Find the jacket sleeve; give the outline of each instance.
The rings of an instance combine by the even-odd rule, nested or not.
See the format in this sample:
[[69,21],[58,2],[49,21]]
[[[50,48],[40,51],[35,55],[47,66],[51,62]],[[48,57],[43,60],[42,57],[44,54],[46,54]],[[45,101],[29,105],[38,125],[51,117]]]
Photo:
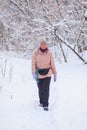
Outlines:
[[51,52],[51,69],[53,73],[53,74],[57,74],[57,72],[55,64],[54,58]]
[[32,74],[35,74],[36,68],[36,53],[35,51],[32,57]]

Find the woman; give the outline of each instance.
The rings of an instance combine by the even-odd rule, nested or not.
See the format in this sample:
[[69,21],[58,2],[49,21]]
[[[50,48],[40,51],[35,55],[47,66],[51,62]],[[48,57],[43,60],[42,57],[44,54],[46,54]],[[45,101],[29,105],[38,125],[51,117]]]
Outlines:
[[[34,54],[32,58],[32,71],[33,77],[38,83],[39,97],[40,107],[41,105],[44,109],[44,110],[48,111],[49,101],[49,88],[52,74],[54,74],[54,81],[56,81],[57,75],[56,67],[55,66],[54,59],[51,52],[48,50],[47,43],[44,41],[43,40],[40,44],[40,46],[37,50],[37,51],[34,52]],[[36,70],[38,71],[38,75],[37,76]]]

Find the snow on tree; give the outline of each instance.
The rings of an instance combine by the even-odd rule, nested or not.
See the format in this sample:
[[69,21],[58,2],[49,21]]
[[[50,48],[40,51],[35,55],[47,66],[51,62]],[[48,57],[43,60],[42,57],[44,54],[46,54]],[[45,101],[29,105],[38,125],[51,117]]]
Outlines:
[[32,55],[32,51],[36,48],[37,48],[41,40],[45,40],[48,42],[49,46],[53,46],[56,43],[54,31],[54,28],[57,27],[57,33],[71,45],[75,48],[77,48],[77,53],[82,52],[87,49],[87,29],[86,31],[87,26],[86,11],[87,5],[86,7],[87,3],[85,0],[38,0],[4,0],[0,0],[0,50],[16,51],[18,53],[26,53],[25,55],[29,54]]

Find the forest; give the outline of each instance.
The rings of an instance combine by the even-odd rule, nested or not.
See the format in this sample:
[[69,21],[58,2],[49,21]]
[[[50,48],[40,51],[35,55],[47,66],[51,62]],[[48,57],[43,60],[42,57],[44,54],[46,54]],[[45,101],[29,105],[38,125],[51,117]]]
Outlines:
[[84,54],[87,49],[87,1],[85,0],[34,0],[4,0],[0,0],[0,50],[3,51],[8,51],[15,52],[19,54],[23,55],[23,57],[31,58],[33,50],[37,48],[42,40],[46,40],[48,44],[49,48],[55,46],[56,50],[55,52],[54,52],[57,57],[61,57],[60,54],[66,63],[67,61],[67,51],[68,49],[72,50],[74,54],[78,56],[82,62],[86,63],[86,59],[84,58]]

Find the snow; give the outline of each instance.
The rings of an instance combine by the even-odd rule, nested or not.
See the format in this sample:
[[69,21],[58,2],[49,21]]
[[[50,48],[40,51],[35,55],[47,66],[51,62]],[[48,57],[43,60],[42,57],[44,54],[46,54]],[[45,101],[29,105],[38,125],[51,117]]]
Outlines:
[[61,65],[56,59],[56,65],[58,73],[57,81],[55,83],[53,80],[53,75],[52,78],[50,88],[50,97],[49,101],[50,103],[49,107],[49,111],[44,111],[43,108],[39,107],[38,104],[38,89],[35,81],[33,80],[31,72],[31,60],[19,58],[13,56],[6,53],[0,53],[0,130],[87,130],[87,65],[82,63],[77,57],[72,57],[72,54],[69,59],[68,57],[69,62],[67,63],[63,63],[62,61]]

